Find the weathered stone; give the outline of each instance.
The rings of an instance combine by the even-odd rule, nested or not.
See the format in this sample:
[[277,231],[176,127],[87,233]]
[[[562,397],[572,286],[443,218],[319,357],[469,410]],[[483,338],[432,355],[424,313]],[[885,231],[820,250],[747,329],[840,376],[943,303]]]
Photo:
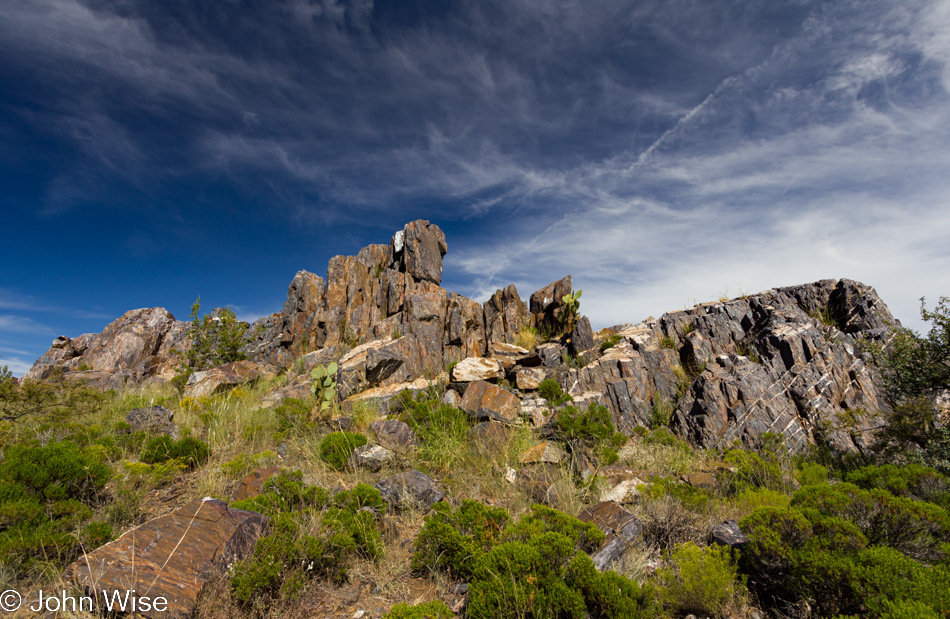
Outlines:
[[262,493],[263,485],[274,475],[279,472],[279,467],[269,467],[264,469],[257,469],[242,479],[236,489],[234,496],[234,500],[243,500],[255,497]]
[[347,465],[350,470],[354,470],[362,468],[372,471],[378,471],[382,468],[384,464],[392,459],[393,453],[389,450],[379,445],[364,445],[354,449],[348,460]]
[[589,482],[596,474],[597,470],[593,463],[587,450],[584,449],[577,452],[572,462],[575,474],[585,483]]
[[511,284],[506,288],[498,290],[484,305],[484,309],[486,336],[488,342],[506,342],[510,339],[514,339],[519,331],[530,323],[526,305],[520,298],[515,285]]
[[520,410],[520,401],[517,396],[495,385],[482,381],[476,381],[469,384],[462,399],[460,408],[479,420],[494,420],[512,424],[517,421]]
[[555,317],[555,311],[563,305],[563,297],[573,292],[571,275],[556,281],[533,293],[529,298],[530,306],[530,311],[539,330],[553,332],[561,326]]
[[[55,340],[47,353],[39,358],[24,378],[30,380],[41,380],[49,377],[56,368],[73,371],[91,371],[109,374],[121,374],[120,380],[111,380],[103,374],[87,375],[82,378],[98,386],[124,385],[126,381],[139,382],[156,376],[164,380],[172,379],[180,363],[179,352],[186,350],[188,346],[178,342],[187,327],[179,322],[164,308],[157,308],[130,310],[108,325],[101,334],[85,334],[74,339],[62,337]],[[162,348],[166,339],[176,341],[179,345],[174,349],[170,346]]]
[[715,471],[699,471],[686,474],[681,476],[681,480],[693,487],[704,489],[714,489],[717,485],[717,475]]
[[484,311],[482,305],[473,300],[455,293],[450,293],[447,302],[446,323],[444,333],[444,360],[446,364],[468,357],[479,357],[486,355],[486,341],[484,321]]
[[607,537],[603,545],[591,558],[598,570],[603,571],[623,555],[629,546],[641,535],[642,527],[638,519],[631,513],[615,503],[607,501],[599,503],[582,511],[577,518],[583,522],[593,522]]
[[540,357],[542,365],[551,368],[558,367],[562,362],[562,345],[550,342],[537,345],[534,352]]
[[419,378],[413,381],[372,388],[350,396],[340,404],[344,411],[351,411],[354,405],[361,403],[375,406],[380,414],[387,414],[401,409],[398,396],[403,392],[420,393],[439,383],[438,379],[430,380]]
[[448,250],[444,234],[439,227],[424,220],[417,220],[408,224],[392,238],[389,248],[389,260],[390,268],[406,273],[416,280],[433,282],[438,285],[441,281],[442,269],[442,258]]
[[451,380],[455,382],[462,382],[485,381],[501,378],[505,375],[500,362],[494,359],[488,358],[469,357],[457,363],[451,370]]
[[206,370],[193,373],[188,379],[185,387],[184,396],[193,398],[212,395],[226,391],[237,386],[253,382],[262,376],[267,369],[252,361],[238,361]]
[[749,538],[741,531],[737,521],[733,520],[727,520],[715,526],[710,533],[712,543],[722,546],[727,546],[734,549],[740,550],[749,542]]
[[413,470],[396,475],[380,481],[375,487],[379,490],[382,497],[393,509],[397,510],[409,508],[414,506],[427,509],[445,497],[444,491],[428,476],[418,471]]
[[609,501],[621,504],[637,502],[640,492],[637,487],[646,484],[643,474],[635,469],[621,465],[608,465],[600,468],[597,473],[598,477],[603,480],[603,489],[599,498],[601,502]]
[[517,345],[504,342],[493,342],[490,344],[491,356],[499,361],[509,361],[514,364],[527,357],[531,353],[526,349]]
[[520,464],[535,464],[544,462],[553,464],[557,464],[566,458],[566,453],[553,442],[547,441],[535,446],[522,453],[519,457]]
[[521,390],[525,391],[530,390],[536,390],[542,381],[546,379],[548,375],[548,371],[542,367],[523,367],[516,370],[515,375],[516,386]]
[[67,578],[75,582],[97,597],[104,591],[135,591],[140,595],[147,595],[153,600],[162,596],[168,603],[165,611],[152,610],[138,614],[153,619],[184,618],[191,615],[197,597],[205,583],[251,551],[256,540],[267,533],[269,520],[258,513],[229,508],[225,502],[215,499],[195,500],[170,514],[150,521],[125,533],[116,540],[87,554],[66,568]]
[[458,392],[453,389],[447,389],[441,398],[441,402],[446,405],[455,408],[459,408],[461,401],[461,396],[459,396]]
[[151,407],[134,409],[128,412],[125,417],[126,421],[131,427],[131,431],[136,432],[142,431],[151,433],[164,434],[168,435],[176,439],[179,437],[179,431],[177,425],[173,423],[175,413],[161,406],[153,406]]
[[391,449],[408,449],[418,444],[417,437],[409,425],[401,421],[395,420],[377,420],[370,424],[370,428],[374,433],[380,444]]
[[487,421],[476,424],[470,431],[471,440],[477,448],[484,453],[489,454],[496,453],[506,447],[510,440],[509,431],[509,427],[501,423],[493,421]]
[[586,316],[581,316],[577,321],[569,337],[570,347],[575,356],[593,349],[595,345],[593,332],[589,320]]
[[523,467],[519,473],[516,481],[517,485],[532,501],[543,504],[550,505],[554,502],[556,492],[555,484],[564,477],[558,466],[547,463],[541,463]]
[[546,401],[540,398],[525,398],[521,403],[521,416],[525,417],[530,420],[531,424],[536,427],[542,427],[548,424],[553,415],[551,408]]

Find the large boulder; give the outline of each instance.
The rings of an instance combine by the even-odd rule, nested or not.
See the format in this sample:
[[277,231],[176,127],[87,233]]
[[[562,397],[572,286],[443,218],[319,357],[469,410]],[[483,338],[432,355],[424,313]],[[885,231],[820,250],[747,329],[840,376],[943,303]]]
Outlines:
[[519,398],[512,393],[502,388],[484,381],[476,381],[469,384],[461,401],[460,408],[479,421],[492,420],[508,423],[516,423],[521,407]]
[[185,397],[206,397],[227,391],[237,386],[247,384],[259,379],[268,372],[268,368],[252,361],[245,360],[234,362],[219,366],[203,371],[195,372],[189,376],[184,392]]
[[194,501],[170,514],[155,519],[125,533],[116,540],[88,553],[66,568],[66,576],[98,598],[103,593],[134,591],[133,595],[148,596],[153,602],[162,597],[167,604],[166,610],[139,611],[139,615],[153,619],[184,618],[191,615],[197,598],[204,584],[252,551],[256,540],[267,533],[269,523],[268,518],[257,513],[229,508],[225,502],[213,498]]
[[504,371],[500,362],[494,359],[481,357],[469,357],[457,363],[452,369],[450,375],[452,381],[464,383],[478,381],[485,381],[497,379],[504,377]]
[[177,439],[180,431],[174,421],[174,412],[161,406],[153,406],[151,407],[133,409],[126,414],[125,418],[132,432],[145,432],[157,434],[165,434]]

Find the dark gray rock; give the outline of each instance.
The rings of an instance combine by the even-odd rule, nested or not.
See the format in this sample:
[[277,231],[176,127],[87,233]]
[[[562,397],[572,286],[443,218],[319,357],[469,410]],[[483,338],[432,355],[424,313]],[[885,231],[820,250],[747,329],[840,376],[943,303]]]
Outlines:
[[354,449],[348,460],[347,465],[350,470],[354,470],[363,468],[372,471],[379,471],[385,463],[392,459],[393,453],[389,450],[379,445],[364,445]]
[[375,433],[376,437],[380,444],[391,449],[403,450],[411,448],[418,444],[417,437],[408,424],[397,420],[377,420],[370,424],[370,429]]
[[131,431],[136,432],[142,431],[151,433],[164,434],[176,439],[179,437],[179,431],[177,425],[173,422],[175,413],[161,406],[154,406],[146,408],[133,409],[126,414],[125,418],[131,427]]
[[382,497],[392,509],[399,510],[414,507],[429,509],[434,504],[442,500],[445,496],[444,491],[428,476],[418,471],[413,470],[381,480],[375,487],[379,490]]
[[715,526],[711,532],[711,542],[721,546],[727,546],[731,548],[739,550],[749,542],[749,538],[741,531],[737,521],[733,520],[727,520]]
[[603,571],[616,561],[641,534],[642,528],[640,521],[631,513],[619,505],[610,501],[599,503],[584,510],[578,517],[583,522],[593,522],[607,537],[603,545],[591,558],[598,570]]

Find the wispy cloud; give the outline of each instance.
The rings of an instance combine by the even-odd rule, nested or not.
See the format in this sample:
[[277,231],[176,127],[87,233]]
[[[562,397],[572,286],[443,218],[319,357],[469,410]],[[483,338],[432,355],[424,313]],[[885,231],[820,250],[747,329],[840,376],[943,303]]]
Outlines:
[[0,315],[0,332],[38,334],[53,334],[53,329],[30,318],[16,315]]

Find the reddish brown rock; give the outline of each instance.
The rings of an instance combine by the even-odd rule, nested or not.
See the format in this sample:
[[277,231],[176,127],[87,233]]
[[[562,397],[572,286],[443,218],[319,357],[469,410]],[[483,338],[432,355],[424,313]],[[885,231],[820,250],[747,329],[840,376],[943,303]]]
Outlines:
[[489,300],[484,303],[485,329],[487,342],[506,342],[515,338],[522,327],[530,325],[530,320],[526,304],[520,299],[516,286],[512,284],[497,291]]
[[493,420],[508,423],[513,423],[517,421],[520,410],[520,401],[517,396],[506,390],[484,381],[477,381],[469,384],[462,399],[460,408],[479,420]]
[[566,453],[558,446],[554,442],[547,441],[535,446],[522,453],[519,457],[520,464],[531,464],[546,463],[557,464],[566,458]]
[[279,472],[279,467],[269,467],[264,469],[257,469],[242,479],[238,485],[234,495],[234,500],[237,501],[252,498],[261,494],[263,486],[272,476]]
[[390,268],[406,273],[416,281],[428,281],[437,285],[441,283],[442,269],[442,258],[447,252],[447,245],[445,235],[439,227],[425,220],[417,220],[408,224],[392,238],[389,248]]
[[485,381],[502,378],[504,374],[501,363],[494,359],[479,357],[469,357],[458,362],[451,370],[450,377],[453,382],[463,382]]
[[583,522],[592,522],[608,536],[600,550],[591,557],[598,570],[602,571],[622,556],[629,546],[633,542],[641,535],[642,528],[638,519],[631,513],[615,503],[611,502],[601,502],[596,505],[586,508],[577,518]]
[[267,532],[269,522],[266,517],[254,512],[232,509],[220,499],[195,500],[171,514],[157,518],[125,533],[120,538],[93,551],[66,568],[66,576],[100,599],[103,592],[135,590],[138,596],[149,596],[153,601],[160,596],[167,601],[167,610],[138,613],[152,619],[186,618],[191,614],[197,597],[205,583],[251,551],[256,540]]

